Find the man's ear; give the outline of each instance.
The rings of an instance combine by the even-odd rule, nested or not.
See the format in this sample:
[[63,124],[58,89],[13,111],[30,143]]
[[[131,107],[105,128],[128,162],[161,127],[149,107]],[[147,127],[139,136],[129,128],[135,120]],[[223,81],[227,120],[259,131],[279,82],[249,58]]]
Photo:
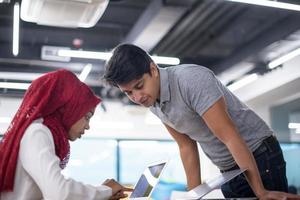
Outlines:
[[151,77],[153,74],[156,78],[157,77],[159,73],[158,70],[157,65],[153,62],[151,62],[150,65],[150,71],[151,75],[150,73]]

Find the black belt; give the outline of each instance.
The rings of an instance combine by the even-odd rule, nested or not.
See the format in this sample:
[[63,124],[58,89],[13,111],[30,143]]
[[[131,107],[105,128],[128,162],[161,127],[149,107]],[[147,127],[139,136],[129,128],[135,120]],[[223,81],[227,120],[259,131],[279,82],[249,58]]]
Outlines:
[[277,138],[273,135],[272,135],[268,137],[263,140],[261,145],[253,152],[254,157],[259,155],[263,153],[268,150],[271,152],[273,151],[272,148],[272,146],[276,144],[277,142],[278,144]]

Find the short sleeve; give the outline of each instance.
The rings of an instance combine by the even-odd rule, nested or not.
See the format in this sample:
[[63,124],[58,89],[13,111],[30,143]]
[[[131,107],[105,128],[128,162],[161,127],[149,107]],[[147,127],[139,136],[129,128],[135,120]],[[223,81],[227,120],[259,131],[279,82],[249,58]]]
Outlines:
[[183,97],[190,108],[196,112],[201,116],[214,104],[224,95],[220,87],[220,83],[215,76],[213,72],[200,66],[195,66],[197,67],[192,67],[185,72],[184,73],[181,85],[182,85]]

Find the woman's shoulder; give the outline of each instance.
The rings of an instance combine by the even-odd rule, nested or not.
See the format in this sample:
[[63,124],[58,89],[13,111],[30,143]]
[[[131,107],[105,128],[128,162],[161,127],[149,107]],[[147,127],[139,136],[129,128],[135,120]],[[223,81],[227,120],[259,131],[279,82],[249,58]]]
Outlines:
[[37,129],[40,130],[44,130],[48,129],[43,123],[43,118],[39,118],[35,120],[28,126],[29,127],[25,130],[27,131],[31,130],[32,131]]
[[55,147],[53,138],[51,133],[49,129],[43,124],[43,120],[34,120],[28,127],[24,133],[21,140],[20,145],[20,149],[19,154],[20,158],[27,160],[28,158],[27,156],[35,152],[38,153],[44,152],[46,151],[50,152],[55,153]]
[[48,127],[43,124],[43,119],[41,118],[34,120],[28,127],[25,131],[22,141],[24,139],[29,139],[31,140],[39,138],[38,139],[48,140],[52,141],[52,135]]

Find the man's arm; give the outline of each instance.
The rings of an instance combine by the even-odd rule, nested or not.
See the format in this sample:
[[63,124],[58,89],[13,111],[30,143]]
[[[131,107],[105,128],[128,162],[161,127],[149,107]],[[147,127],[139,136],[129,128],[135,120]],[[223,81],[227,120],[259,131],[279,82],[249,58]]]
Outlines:
[[205,112],[202,116],[207,125],[214,134],[219,139],[225,144],[231,153],[240,168],[247,168],[246,175],[248,181],[251,187],[259,199],[282,199],[282,197],[289,197],[299,199],[298,196],[281,192],[273,192],[267,191],[264,187],[262,182],[260,176],[255,160],[252,153],[245,142],[240,136],[236,127],[228,114],[224,98],[222,97]]
[[200,162],[198,149],[197,144],[197,142],[193,140],[186,135],[178,132],[169,126],[165,124],[164,124],[171,135],[174,138],[178,145],[182,162],[183,164],[186,175],[187,180],[188,190],[190,190],[197,186],[201,184],[201,183]]

